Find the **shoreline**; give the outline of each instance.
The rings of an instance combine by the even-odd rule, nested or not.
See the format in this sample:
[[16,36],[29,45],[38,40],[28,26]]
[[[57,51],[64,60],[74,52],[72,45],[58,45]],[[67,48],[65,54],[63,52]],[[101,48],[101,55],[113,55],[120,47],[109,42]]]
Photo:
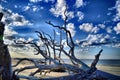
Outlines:
[[[120,66],[116,66],[102,65],[98,65],[95,67],[99,70],[112,74],[118,76],[120,76]],[[44,77],[42,76],[47,77],[57,77],[69,75],[68,73],[56,72],[49,72],[51,73],[47,73],[47,76],[44,76],[44,74],[41,76],[39,75],[41,74],[37,74],[37,76],[41,77]],[[16,68],[19,68],[27,66],[31,66],[34,65],[30,62],[26,61],[22,62],[21,61],[21,65],[20,63]],[[29,75],[30,73],[35,71],[37,69],[32,69],[30,70],[26,70],[19,74],[25,75]],[[15,63],[19,60],[12,59],[12,65],[17,64]],[[14,66],[13,69],[15,69]]]
[[114,66],[102,65],[98,65],[96,66],[98,70],[104,71],[111,74],[115,75],[120,76],[120,66]]

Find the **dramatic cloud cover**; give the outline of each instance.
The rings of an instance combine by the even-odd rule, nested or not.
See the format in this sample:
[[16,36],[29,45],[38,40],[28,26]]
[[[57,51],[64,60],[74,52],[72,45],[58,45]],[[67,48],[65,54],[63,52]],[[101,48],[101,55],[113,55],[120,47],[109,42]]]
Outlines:
[[10,9],[7,10],[1,6],[0,7],[0,12],[3,12],[4,13],[4,17],[2,18],[2,22],[4,22],[6,24],[5,29],[5,33],[4,31],[5,37],[5,43],[8,44],[12,44],[13,43],[12,38],[15,39],[14,36],[15,35],[17,35],[19,33],[15,31],[10,27],[13,26],[19,26],[32,25],[29,21],[24,18],[24,16],[20,15],[17,13],[12,12]]
[[[14,40],[30,41],[34,41],[40,46],[44,45],[43,44],[39,39],[35,31],[39,31],[44,32],[50,34],[53,38],[54,34],[54,29],[56,32],[56,42],[59,41],[60,35],[60,30],[56,29],[45,23],[45,21],[50,21],[56,25],[60,26],[64,26],[65,13],[67,15],[68,19],[66,24],[67,30],[69,30],[72,36],[74,41],[77,48],[75,53],[79,54],[80,53],[76,51],[80,51],[83,53],[95,53],[94,51],[97,51],[101,49],[101,48],[104,49],[103,56],[105,56],[109,53],[110,55],[106,58],[112,58],[114,59],[119,58],[115,55],[119,55],[120,50],[120,0],[69,0],[11,0],[1,0],[0,3],[0,12],[4,12],[4,16],[2,20],[5,24],[5,28],[4,39],[5,43],[9,45],[9,48],[12,53],[16,53],[17,51],[22,52],[18,55],[22,57],[28,54],[23,54],[24,52],[23,51],[27,52],[31,51],[31,56],[32,54],[32,50],[34,53],[34,49],[32,49],[30,45],[26,46],[22,45],[18,45],[18,46],[14,44]],[[65,36],[64,32],[62,32],[63,40],[62,39],[62,43],[66,48]],[[92,51],[91,50],[94,46],[94,50]],[[67,5],[67,10],[66,8]]]

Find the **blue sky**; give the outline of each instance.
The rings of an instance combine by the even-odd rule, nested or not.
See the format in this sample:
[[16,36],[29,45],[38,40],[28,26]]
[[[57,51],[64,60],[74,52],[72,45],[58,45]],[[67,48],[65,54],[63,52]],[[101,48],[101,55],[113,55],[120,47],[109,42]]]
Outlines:
[[[69,18],[67,22],[67,28],[71,33],[75,43],[79,45],[79,49],[77,45],[76,47],[77,47],[75,51],[77,56],[80,58],[94,58],[94,55],[101,49],[103,49],[103,52],[101,56],[102,59],[119,59],[120,55],[120,0],[0,0],[0,12],[4,12],[4,18],[1,20],[6,24],[5,29],[5,37],[4,39],[6,44],[10,45],[9,48],[12,54],[12,55],[16,55],[13,57],[20,56],[28,56],[28,48],[22,47],[17,47],[13,46],[14,44],[13,40],[25,40],[23,41],[30,40],[38,40],[38,38],[36,34],[35,35],[35,31],[42,31],[52,35],[53,37],[53,29],[55,29],[56,33],[59,37],[59,30],[54,28],[44,22],[46,21],[50,21],[57,25],[63,26],[64,23],[63,18],[64,20],[64,16],[63,14],[65,9],[65,5],[67,5],[68,9],[66,13]],[[31,57],[32,55],[32,51],[30,51],[31,53]]]

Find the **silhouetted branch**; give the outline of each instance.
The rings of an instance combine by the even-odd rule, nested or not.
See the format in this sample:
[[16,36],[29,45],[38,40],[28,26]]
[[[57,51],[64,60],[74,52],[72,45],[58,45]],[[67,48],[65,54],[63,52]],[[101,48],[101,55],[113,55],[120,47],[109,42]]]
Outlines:
[[95,54],[95,58],[91,65],[91,68],[96,68],[96,64],[98,63],[99,59],[100,56],[103,50],[102,48],[96,56]]
[[[23,59],[19,59],[19,60],[15,65],[11,66],[14,67],[18,66],[21,62],[26,61],[30,61],[31,62],[36,66],[38,66],[38,62],[35,60],[34,59],[22,58]],[[40,60],[39,59],[39,63],[46,63],[44,62]]]

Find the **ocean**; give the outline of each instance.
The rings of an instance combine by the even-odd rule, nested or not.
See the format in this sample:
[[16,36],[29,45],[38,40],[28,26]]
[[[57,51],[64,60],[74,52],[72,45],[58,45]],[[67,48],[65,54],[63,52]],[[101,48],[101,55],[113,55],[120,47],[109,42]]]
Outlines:
[[[99,60],[97,65],[101,65],[110,66],[120,66],[120,58],[119,60],[115,59],[117,60],[113,59],[101,59]],[[93,60],[94,59],[82,59],[84,60],[81,60],[87,64],[91,64]]]
[[[120,59],[100,59],[97,64],[97,66],[96,66],[98,70],[101,70],[115,75],[120,76]],[[82,61],[88,65],[92,65],[91,64],[93,61],[93,59],[81,59],[81,61]],[[70,60],[66,59],[63,60],[67,63],[71,63]]]
[[[120,59],[100,59],[97,64],[98,65],[111,66],[120,66]],[[80,60],[89,65],[93,62],[93,59],[82,59]],[[64,59],[65,62],[71,62],[67,59]]]
[[[120,67],[120,59],[99,59],[99,60],[97,64],[97,65],[101,65],[102,67],[102,65],[107,66],[116,66]],[[92,65],[90,64],[92,63],[94,59],[82,59],[80,60],[88,65]],[[70,63],[72,62],[68,59],[64,59],[62,60],[66,63]],[[18,59],[18,60],[22,58],[15,58],[13,59]],[[31,58],[33,59],[37,59],[38,61],[38,58]],[[41,60],[43,60],[42,58]]]

